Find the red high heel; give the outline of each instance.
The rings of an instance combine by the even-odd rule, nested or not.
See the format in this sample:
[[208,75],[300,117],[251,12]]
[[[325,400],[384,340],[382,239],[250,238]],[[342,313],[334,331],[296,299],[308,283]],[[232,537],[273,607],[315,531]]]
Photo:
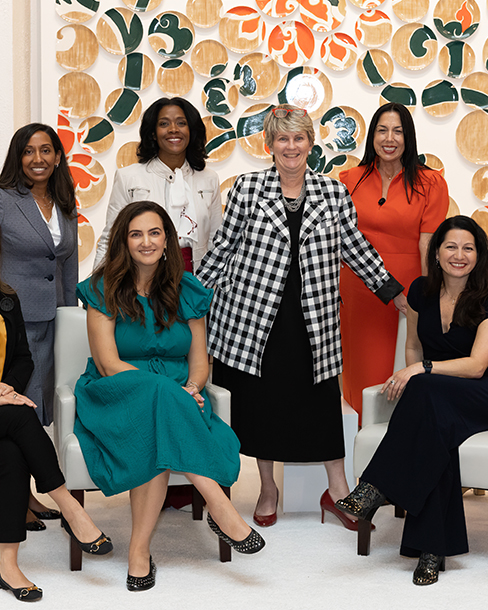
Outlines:
[[[258,515],[255,509],[253,516],[253,522],[262,527],[269,527],[273,525],[277,522],[277,509],[279,498],[279,490],[277,490],[277,496],[275,512],[269,515]],[[258,502],[259,504],[259,497]]]
[[[322,517],[322,525],[324,522],[324,515],[325,511],[331,512],[333,514],[340,520],[346,529],[353,531],[358,531],[358,522],[350,519],[343,513],[335,507],[334,503],[329,493],[328,488],[321,497],[320,502]],[[371,530],[372,532],[375,528],[374,524],[371,523]]]

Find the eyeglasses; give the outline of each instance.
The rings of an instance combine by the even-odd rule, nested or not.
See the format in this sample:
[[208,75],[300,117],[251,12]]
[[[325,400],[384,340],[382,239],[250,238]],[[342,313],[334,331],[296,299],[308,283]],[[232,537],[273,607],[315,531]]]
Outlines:
[[290,112],[294,117],[299,118],[304,117],[307,113],[307,109],[298,109],[300,108],[295,109],[277,108],[273,108],[272,111],[276,118],[286,118]]

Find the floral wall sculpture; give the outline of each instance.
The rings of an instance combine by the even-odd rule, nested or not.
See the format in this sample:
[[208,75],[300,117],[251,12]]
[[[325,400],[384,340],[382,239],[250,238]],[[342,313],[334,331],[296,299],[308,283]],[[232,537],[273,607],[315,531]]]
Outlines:
[[308,163],[314,169],[336,178],[341,170],[359,163],[370,117],[379,105],[394,100],[409,106],[417,126],[419,150],[428,165],[444,173],[452,197],[450,213],[470,214],[488,230],[488,74],[487,5],[471,0],[187,0],[53,0],[42,15],[42,40],[49,36],[49,44],[43,45],[42,78],[43,121],[56,123],[66,149],[76,184],[80,234],[80,277],[90,274],[97,239],[104,225],[106,207],[115,169],[134,162],[141,113],[159,96],[183,95],[199,109],[207,128],[209,164],[220,175],[223,200],[238,173],[266,167],[272,161],[263,140],[262,125],[266,113],[277,103],[288,102],[306,108],[316,125],[316,142]]

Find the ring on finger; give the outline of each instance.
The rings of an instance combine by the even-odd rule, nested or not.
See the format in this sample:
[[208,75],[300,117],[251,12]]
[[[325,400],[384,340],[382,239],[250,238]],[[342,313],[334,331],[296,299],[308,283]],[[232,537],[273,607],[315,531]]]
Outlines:
[[13,395],[14,400],[15,399],[17,398],[17,394],[15,392]]
[[397,382],[395,380],[391,380],[390,383],[391,384],[393,385]]

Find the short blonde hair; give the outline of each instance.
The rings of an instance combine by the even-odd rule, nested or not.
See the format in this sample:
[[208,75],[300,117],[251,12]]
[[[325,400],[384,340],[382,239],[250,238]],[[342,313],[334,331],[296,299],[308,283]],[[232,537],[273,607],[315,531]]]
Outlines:
[[[306,132],[310,143],[313,146],[315,138],[315,132],[312,121],[308,113],[301,117],[297,117],[292,113],[288,113],[285,118],[277,118],[271,110],[264,119],[264,123],[265,143],[268,148],[272,147],[275,138],[278,133],[287,132]],[[290,110],[300,109],[298,107],[288,104],[281,104],[275,107]]]

